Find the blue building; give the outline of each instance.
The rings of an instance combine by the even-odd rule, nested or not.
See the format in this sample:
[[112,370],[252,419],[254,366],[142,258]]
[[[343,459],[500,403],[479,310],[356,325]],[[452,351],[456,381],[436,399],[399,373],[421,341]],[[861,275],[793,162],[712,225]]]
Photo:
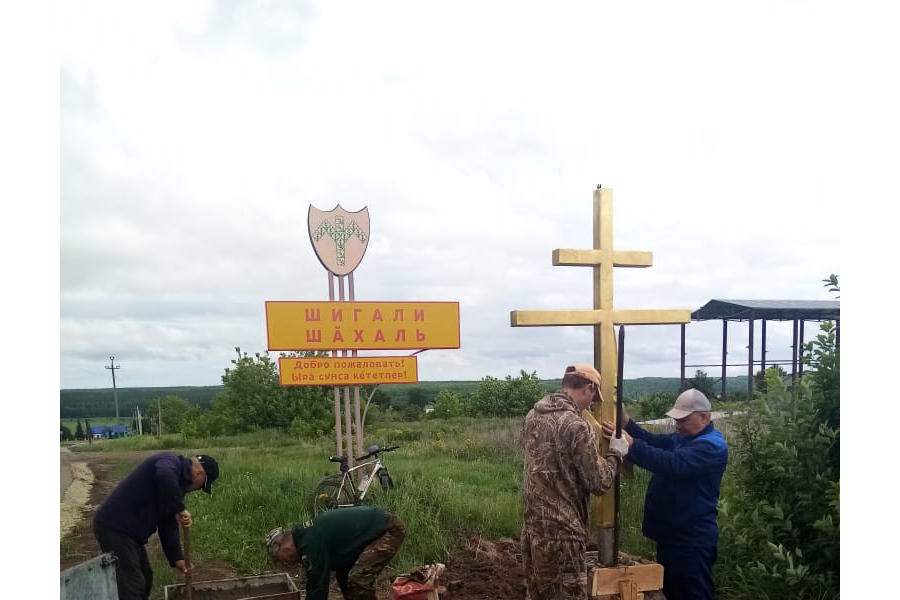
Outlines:
[[112,426],[91,426],[91,435],[93,439],[104,439],[126,437],[131,435],[130,427],[123,425],[114,425]]

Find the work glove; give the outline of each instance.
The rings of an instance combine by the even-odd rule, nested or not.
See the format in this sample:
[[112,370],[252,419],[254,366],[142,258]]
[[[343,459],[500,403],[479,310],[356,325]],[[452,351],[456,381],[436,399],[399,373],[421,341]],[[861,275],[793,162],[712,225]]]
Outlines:
[[624,437],[620,438],[612,437],[609,441],[609,447],[608,445],[609,452],[618,456],[622,459],[626,457],[629,451],[629,443]]

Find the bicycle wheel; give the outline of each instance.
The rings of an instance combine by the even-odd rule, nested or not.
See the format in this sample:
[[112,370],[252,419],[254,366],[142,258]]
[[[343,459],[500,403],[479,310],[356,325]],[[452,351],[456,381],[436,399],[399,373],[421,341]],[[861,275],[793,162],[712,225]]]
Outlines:
[[379,474],[379,479],[382,489],[387,490],[392,489],[394,486],[393,480],[385,468]]
[[346,483],[342,488],[343,479],[342,474],[334,474],[324,478],[318,483],[311,496],[309,502],[309,510],[310,516],[314,516],[320,513],[334,508],[340,505],[356,505],[356,499],[352,491]]

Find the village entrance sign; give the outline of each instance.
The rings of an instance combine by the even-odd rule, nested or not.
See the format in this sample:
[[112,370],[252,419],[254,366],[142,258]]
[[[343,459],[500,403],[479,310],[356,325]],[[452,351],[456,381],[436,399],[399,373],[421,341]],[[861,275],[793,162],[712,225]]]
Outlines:
[[[327,272],[329,296],[327,301],[266,301],[267,345],[269,351],[327,351],[332,355],[308,357],[279,357],[279,373],[281,385],[333,386],[337,455],[347,455],[351,465],[355,456],[365,454],[359,386],[386,383],[418,383],[417,353],[429,349],[455,349],[460,347],[459,302],[372,302],[356,301],[353,273],[364,256],[370,238],[370,219],[367,206],[356,212],[348,212],[339,205],[329,211],[322,211],[310,205],[308,216],[309,237],[317,257]],[[409,356],[358,356],[359,350],[415,350]],[[351,388],[353,392],[353,406],[351,411]]]

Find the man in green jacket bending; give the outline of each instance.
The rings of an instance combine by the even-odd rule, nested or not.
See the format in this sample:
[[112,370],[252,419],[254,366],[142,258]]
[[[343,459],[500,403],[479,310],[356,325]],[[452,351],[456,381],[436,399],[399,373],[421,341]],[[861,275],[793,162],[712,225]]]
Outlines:
[[331,571],[335,572],[337,582],[346,600],[376,600],[375,585],[376,577],[396,553],[405,538],[405,526],[399,518],[379,507],[369,506],[332,509],[320,514],[312,520],[289,531],[282,528],[273,529],[265,539],[269,555],[274,561],[288,566],[297,564],[303,559],[307,579],[306,600],[327,600]]

